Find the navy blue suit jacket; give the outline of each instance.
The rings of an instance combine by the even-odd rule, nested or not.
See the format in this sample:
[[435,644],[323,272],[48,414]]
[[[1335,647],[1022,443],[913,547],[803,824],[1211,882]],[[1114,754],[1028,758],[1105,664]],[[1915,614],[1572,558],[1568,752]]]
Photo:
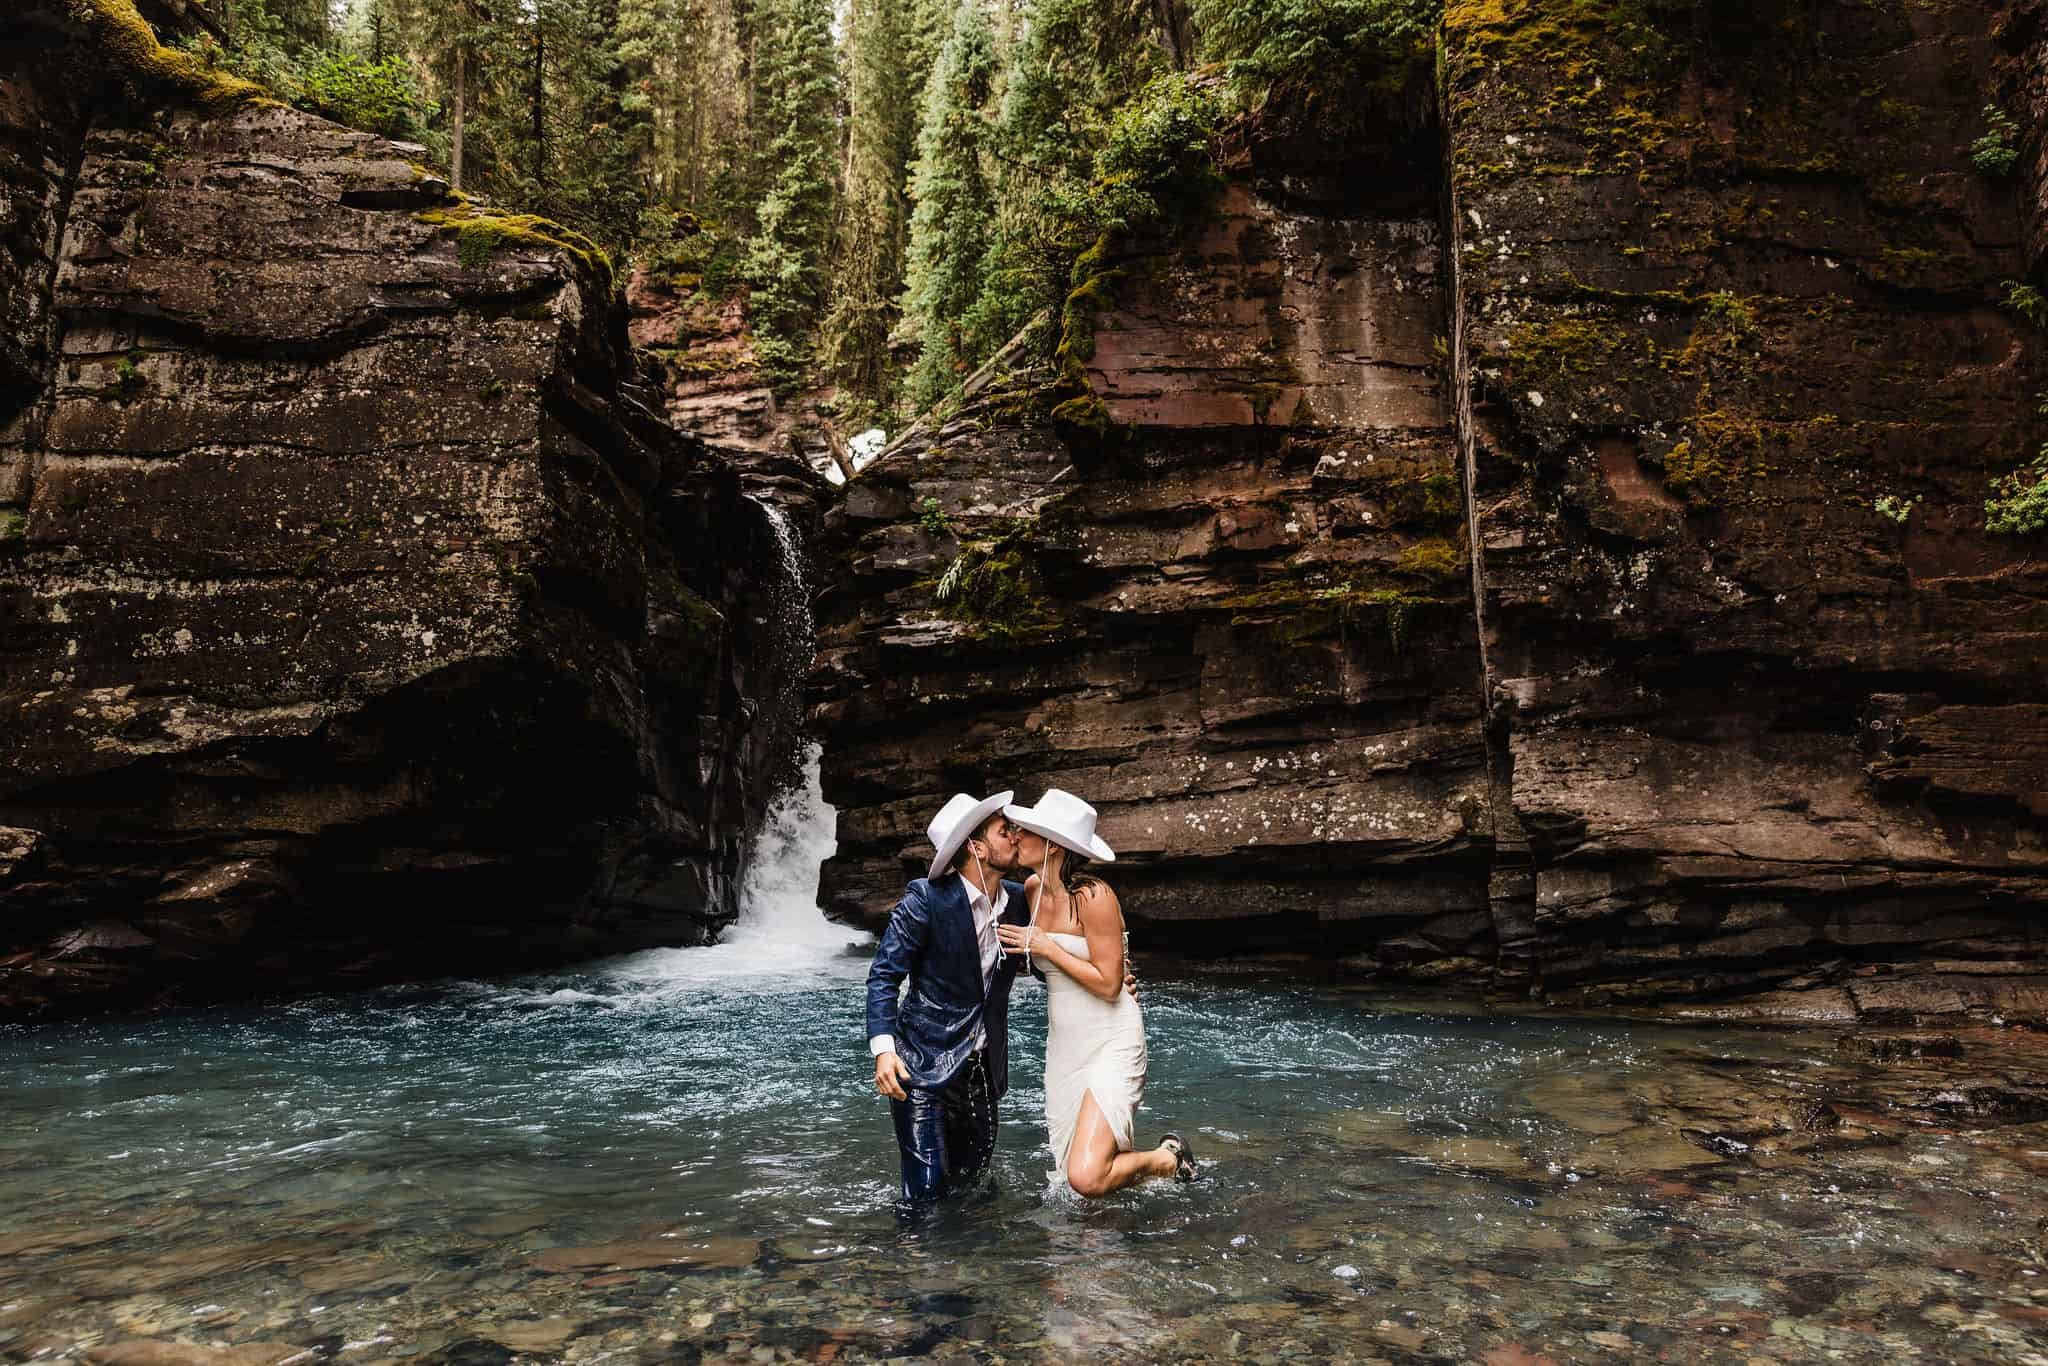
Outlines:
[[[999,1099],[1007,1090],[1007,1010],[1020,959],[1006,952],[1000,956],[984,993],[981,972],[981,954],[964,878],[950,872],[935,880],[913,879],[892,912],[871,967],[867,984],[867,1035],[892,1034],[898,1055],[910,1071],[910,1085],[926,1090],[945,1087],[973,1054],[976,1023],[986,1026],[991,1087]],[[1021,926],[1030,922],[1023,886],[1006,881],[1001,884],[1008,897],[1001,921]],[[910,985],[899,1006],[899,984],[907,979]]]

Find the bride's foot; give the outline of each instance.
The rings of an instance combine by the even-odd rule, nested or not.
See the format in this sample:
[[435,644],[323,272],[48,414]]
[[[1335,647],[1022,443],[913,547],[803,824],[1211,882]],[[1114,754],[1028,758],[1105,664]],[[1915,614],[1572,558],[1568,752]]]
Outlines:
[[1161,1147],[1171,1153],[1175,1159],[1175,1180],[1183,1182],[1191,1182],[1197,1178],[1196,1160],[1191,1145],[1179,1135],[1169,1133],[1162,1137]]

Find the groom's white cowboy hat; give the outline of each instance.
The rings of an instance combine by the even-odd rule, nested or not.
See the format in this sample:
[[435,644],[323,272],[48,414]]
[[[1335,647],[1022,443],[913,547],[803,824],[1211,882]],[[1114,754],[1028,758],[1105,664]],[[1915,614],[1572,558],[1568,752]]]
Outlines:
[[1048,788],[1035,806],[1005,806],[1004,814],[1012,823],[1099,862],[1113,862],[1115,853],[1095,832],[1097,813],[1095,808],[1084,800],[1062,789]]
[[927,875],[928,879],[936,879],[948,869],[954,856],[965,841],[977,831],[987,818],[1008,804],[1014,796],[1014,790],[1007,790],[984,799],[978,799],[967,793],[955,793],[928,824],[928,836],[936,850]]

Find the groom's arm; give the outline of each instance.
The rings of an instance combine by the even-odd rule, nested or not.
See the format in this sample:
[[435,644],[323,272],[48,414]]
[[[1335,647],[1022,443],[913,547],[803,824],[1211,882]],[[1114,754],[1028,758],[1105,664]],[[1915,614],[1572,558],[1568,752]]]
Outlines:
[[922,895],[912,888],[894,907],[872,962],[867,985],[867,1027],[872,1056],[894,1053],[901,984],[922,952],[931,932],[930,910]]

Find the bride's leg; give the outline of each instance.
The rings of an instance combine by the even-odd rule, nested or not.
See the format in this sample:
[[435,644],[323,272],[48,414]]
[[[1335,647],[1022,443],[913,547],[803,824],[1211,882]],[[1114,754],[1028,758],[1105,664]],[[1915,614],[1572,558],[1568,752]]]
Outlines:
[[1066,1174],[1069,1185],[1083,1197],[1099,1198],[1150,1176],[1173,1177],[1177,1168],[1177,1156],[1165,1147],[1139,1152],[1118,1152],[1115,1136],[1091,1091],[1084,1091],[1067,1159]]

